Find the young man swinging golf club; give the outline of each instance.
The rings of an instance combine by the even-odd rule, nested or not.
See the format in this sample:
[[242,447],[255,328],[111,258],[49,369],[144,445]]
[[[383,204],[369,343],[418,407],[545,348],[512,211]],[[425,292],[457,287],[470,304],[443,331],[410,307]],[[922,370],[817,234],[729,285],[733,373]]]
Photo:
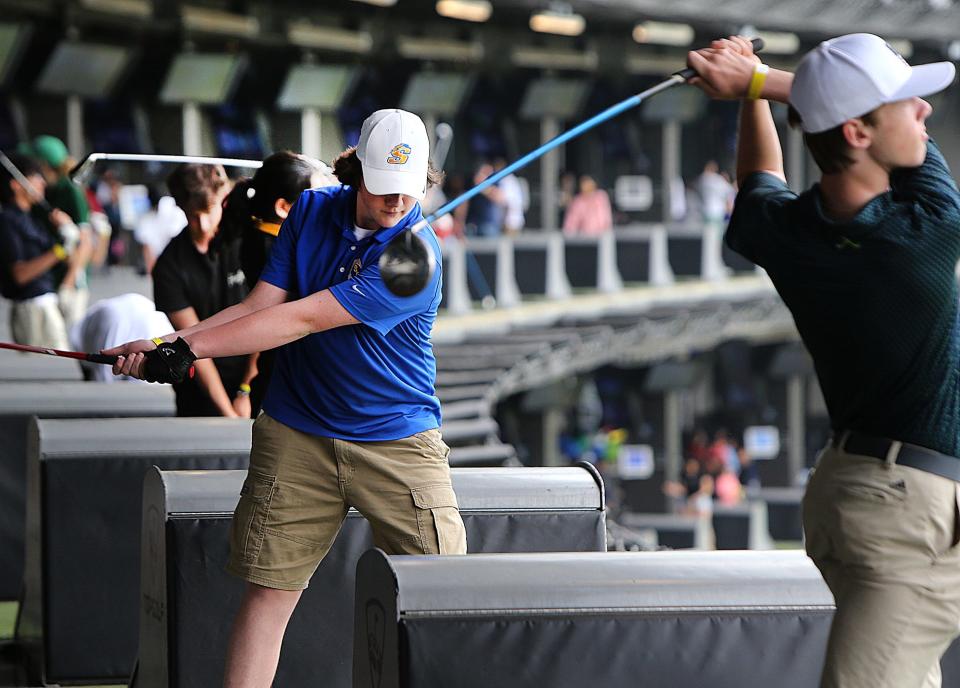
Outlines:
[[[441,179],[428,163],[428,137],[419,117],[401,110],[380,110],[364,121],[358,146],[342,153],[333,170],[343,185],[304,191],[284,221],[260,280],[245,300],[192,327],[157,340],[132,342],[104,353],[121,355],[113,371],[162,382],[183,378],[195,357],[233,356],[280,347],[262,413],[254,423],[250,468],[233,521],[229,570],[248,581],[231,637],[224,683],[229,688],[272,685],[287,621],[318,564],[330,548],[350,505],[356,508],[370,521],[376,545],[392,553],[463,554],[466,550],[465,532],[451,485],[447,448],[439,435],[440,407],[434,392],[435,363],[429,337],[441,296],[439,268],[423,291],[408,297],[397,297],[386,288],[376,265],[389,240],[422,217],[419,203],[429,185]],[[440,248],[431,228],[420,232],[440,264]]]
[[[806,548],[835,596],[836,607],[821,685],[827,688],[931,688],[941,686],[939,658],[960,629],[960,559],[957,488],[960,472],[960,338],[956,268],[960,253],[960,195],[940,151],[929,139],[924,125],[932,107],[921,98],[946,88],[955,78],[951,62],[911,67],[877,35],[853,34],[826,41],[803,58],[794,75],[762,66],[746,40],[735,37],[689,54],[688,63],[701,77],[694,83],[714,97],[742,99],[737,159],[739,190],[726,238],[730,246],[766,269],[792,314],[802,338],[812,356],[829,411],[833,433],[809,481],[803,505]],[[769,106],[763,98],[791,104],[791,120],[802,128],[807,146],[822,172],[821,182],[798,196],[785,185],[781,150]]]

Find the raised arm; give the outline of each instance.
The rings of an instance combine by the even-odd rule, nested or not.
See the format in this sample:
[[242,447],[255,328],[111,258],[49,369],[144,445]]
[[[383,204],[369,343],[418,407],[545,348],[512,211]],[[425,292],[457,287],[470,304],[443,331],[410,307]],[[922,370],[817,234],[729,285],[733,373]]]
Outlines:
[[691,82],[713,98],[726,99],[742,99],[737,152],[737,179],[739,183],[754,172],[767,172],[785,180],[780,142],[767,100],[788,103],[793,74],[770,68],[764,73],[760,60],[753,52],[749,40],[739,36],[712,42],[711,47],[688,53],[688,64],[697,71],[698,77]]

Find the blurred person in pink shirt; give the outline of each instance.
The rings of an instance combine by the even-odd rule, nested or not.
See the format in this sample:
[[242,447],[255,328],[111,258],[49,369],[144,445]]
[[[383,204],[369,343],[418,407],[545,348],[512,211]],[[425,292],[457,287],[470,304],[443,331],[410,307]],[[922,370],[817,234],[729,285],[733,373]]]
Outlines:
[[588,175],[582,175],[579,180],[579,193],[572,199],[564,217],[563,232],[567,235],[596,236],[612,230],[612,210],[608,194],[598,187],[594,179]]

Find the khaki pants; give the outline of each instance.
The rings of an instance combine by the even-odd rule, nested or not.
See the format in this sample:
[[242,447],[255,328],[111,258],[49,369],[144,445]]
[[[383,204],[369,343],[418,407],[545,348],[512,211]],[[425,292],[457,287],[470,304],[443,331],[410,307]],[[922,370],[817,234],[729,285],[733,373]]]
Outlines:
[[66,350],[69,346],[65,324],[58,307],[57,295],[50,293],[30,300],[12,302],[10,314],[11,333],[14,341],[21,344]]
[[937,475],[829,447],[823,451],[810,480],[802,506],[807,552],[816,564],[835,597],[837,611],[832,625],[821,688],[939,688],[941,682],[939,659],[960,629],[960,560],[957,483]]
[[90,295],[88,288],[62,287],[58,290],[59,307],[65,323],[68,330],[76,323],[83,319],[88,307]]
[[372,527],[375,546],[393,554],[466,554],[466,536],[450,480],[448,449],[435,429],[397,440],[376,442],[352,442],[307,434],[291,428],[261,412],[254,424],[250,467],[232,523],[230,560],[226,570],[252,583],[283,590],[302,590],[331,546],[351,505],[363,514]]

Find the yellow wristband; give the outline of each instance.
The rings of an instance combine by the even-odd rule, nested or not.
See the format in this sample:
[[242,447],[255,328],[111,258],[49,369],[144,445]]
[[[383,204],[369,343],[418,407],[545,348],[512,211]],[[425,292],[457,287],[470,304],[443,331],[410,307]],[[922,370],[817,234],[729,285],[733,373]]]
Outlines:
[[250,385],[245,383],[241,383],[238,387],[237,396],[248,396],[251,391]]
[[756,100],[760,98],[769,70],[769,66],[762,63],[757,63],[754,70],[748,89],[747,95],[747,99]]
[[54,244],[52,248],[53,253],[59,261],[65,260],[68,256],[66,249],[60,244]]
[[156,338],[152,338],[152,340],[151,340],[154,344],[158,346],[165,343],[163,339],[158,337]]

